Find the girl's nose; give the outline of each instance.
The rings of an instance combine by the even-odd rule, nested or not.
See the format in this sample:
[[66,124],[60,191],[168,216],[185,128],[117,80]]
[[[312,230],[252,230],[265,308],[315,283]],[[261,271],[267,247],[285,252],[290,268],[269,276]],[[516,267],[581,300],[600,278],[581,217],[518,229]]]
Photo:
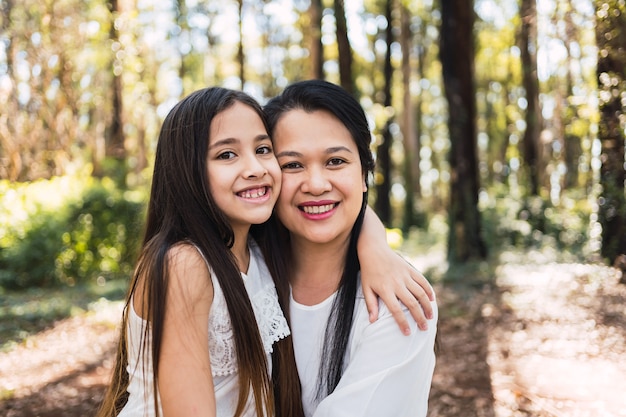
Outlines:
[[244,177],[249,178],[259,178],[263,176],[268,173],[266,166],[259,160],[258,156],[255,154],[248,157],[245,162],[246,163],[246,167],[244,171]]

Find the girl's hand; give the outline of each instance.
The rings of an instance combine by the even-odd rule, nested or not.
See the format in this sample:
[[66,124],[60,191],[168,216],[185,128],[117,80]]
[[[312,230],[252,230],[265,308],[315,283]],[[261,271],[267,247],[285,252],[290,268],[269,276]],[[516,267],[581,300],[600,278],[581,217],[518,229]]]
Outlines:
[[375,321],[378,317],[378,297],[382,300],[393,315],[401,330],[407,335],[411,332],[406,318],[402,311],[401,303],[408,307],[419,328],[423,330],[427,329],[427,319],[432,318],[432,307],[430,301],[434,300],[434,294],[432,288],[424,276],[408,262],[388,246],[386,239],[386,231],[376,214],[368,207],[358,243],[358,253],[361,270],[361,278],[365,300],[371,321]]

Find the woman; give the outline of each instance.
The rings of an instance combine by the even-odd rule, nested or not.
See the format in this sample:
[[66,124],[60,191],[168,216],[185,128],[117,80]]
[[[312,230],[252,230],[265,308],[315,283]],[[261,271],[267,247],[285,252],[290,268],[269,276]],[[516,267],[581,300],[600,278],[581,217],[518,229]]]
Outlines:
[[[296,360],[301,382],[305,416],[425,416],[429,391],[435,364],[434,345],[436,329],[436,303],[431,303],[435,316],[426,332],[413,331],[409,337],[399,332],[391,314],[381,303],[380,319],[370,324],[359,280],[360,267],[357,256],[356,244],[367,207],[367,177],[374,165],[369,147],[371,138],[365,114],[356,100],[338,86],[320,80],[311,80],[291,85],[265,106],[276,155],[283,174],[282,189],[275,210],[279,222],[288,232],[273,242],[275,251],[283,251],[287,260],[274,268],[289,278],[291,297],[289,311]],[[414,330],[417,323],[409,320]]]

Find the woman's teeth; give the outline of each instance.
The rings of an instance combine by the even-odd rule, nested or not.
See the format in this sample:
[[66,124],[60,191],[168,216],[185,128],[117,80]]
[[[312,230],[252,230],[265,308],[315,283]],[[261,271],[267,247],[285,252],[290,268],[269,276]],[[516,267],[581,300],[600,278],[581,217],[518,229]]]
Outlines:
[[329,211],[333,209],[334,208],[334,204],[325,204],[327,205],[313,206],[303,206],[302,209],[305,213],[310,214],[321,214]]

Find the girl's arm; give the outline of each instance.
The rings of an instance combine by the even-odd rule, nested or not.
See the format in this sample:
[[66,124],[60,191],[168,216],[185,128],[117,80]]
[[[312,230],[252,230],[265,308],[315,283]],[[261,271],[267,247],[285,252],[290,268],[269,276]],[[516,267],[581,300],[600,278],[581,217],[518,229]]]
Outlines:
[[357,246],[358,255],[361,268],[361,279],[367,308],[370,314],[370,321],[375,321],[378,316],[378,297],[380,297],[394,317],[398,325],[405,334],[410,334],[410,327],[406,317],[403,313],[401,303],[407,306],[419,328],[423,330],[427,329],[427,319],[432,317],[432,309],[430,301],[434,300],[433,291],[425,277],[388,246],[385,227],[372,209],[368,206]]
[[216,416],[216,405],[209,353],[208,340],[208,317],[213,298],[213,289],[207,267],[203,259],[195,248],[189,245],[179,245],[172,248],[169,253],[169,279],[160,357],[159,358],[158,385],[164,417],[197,415]]

